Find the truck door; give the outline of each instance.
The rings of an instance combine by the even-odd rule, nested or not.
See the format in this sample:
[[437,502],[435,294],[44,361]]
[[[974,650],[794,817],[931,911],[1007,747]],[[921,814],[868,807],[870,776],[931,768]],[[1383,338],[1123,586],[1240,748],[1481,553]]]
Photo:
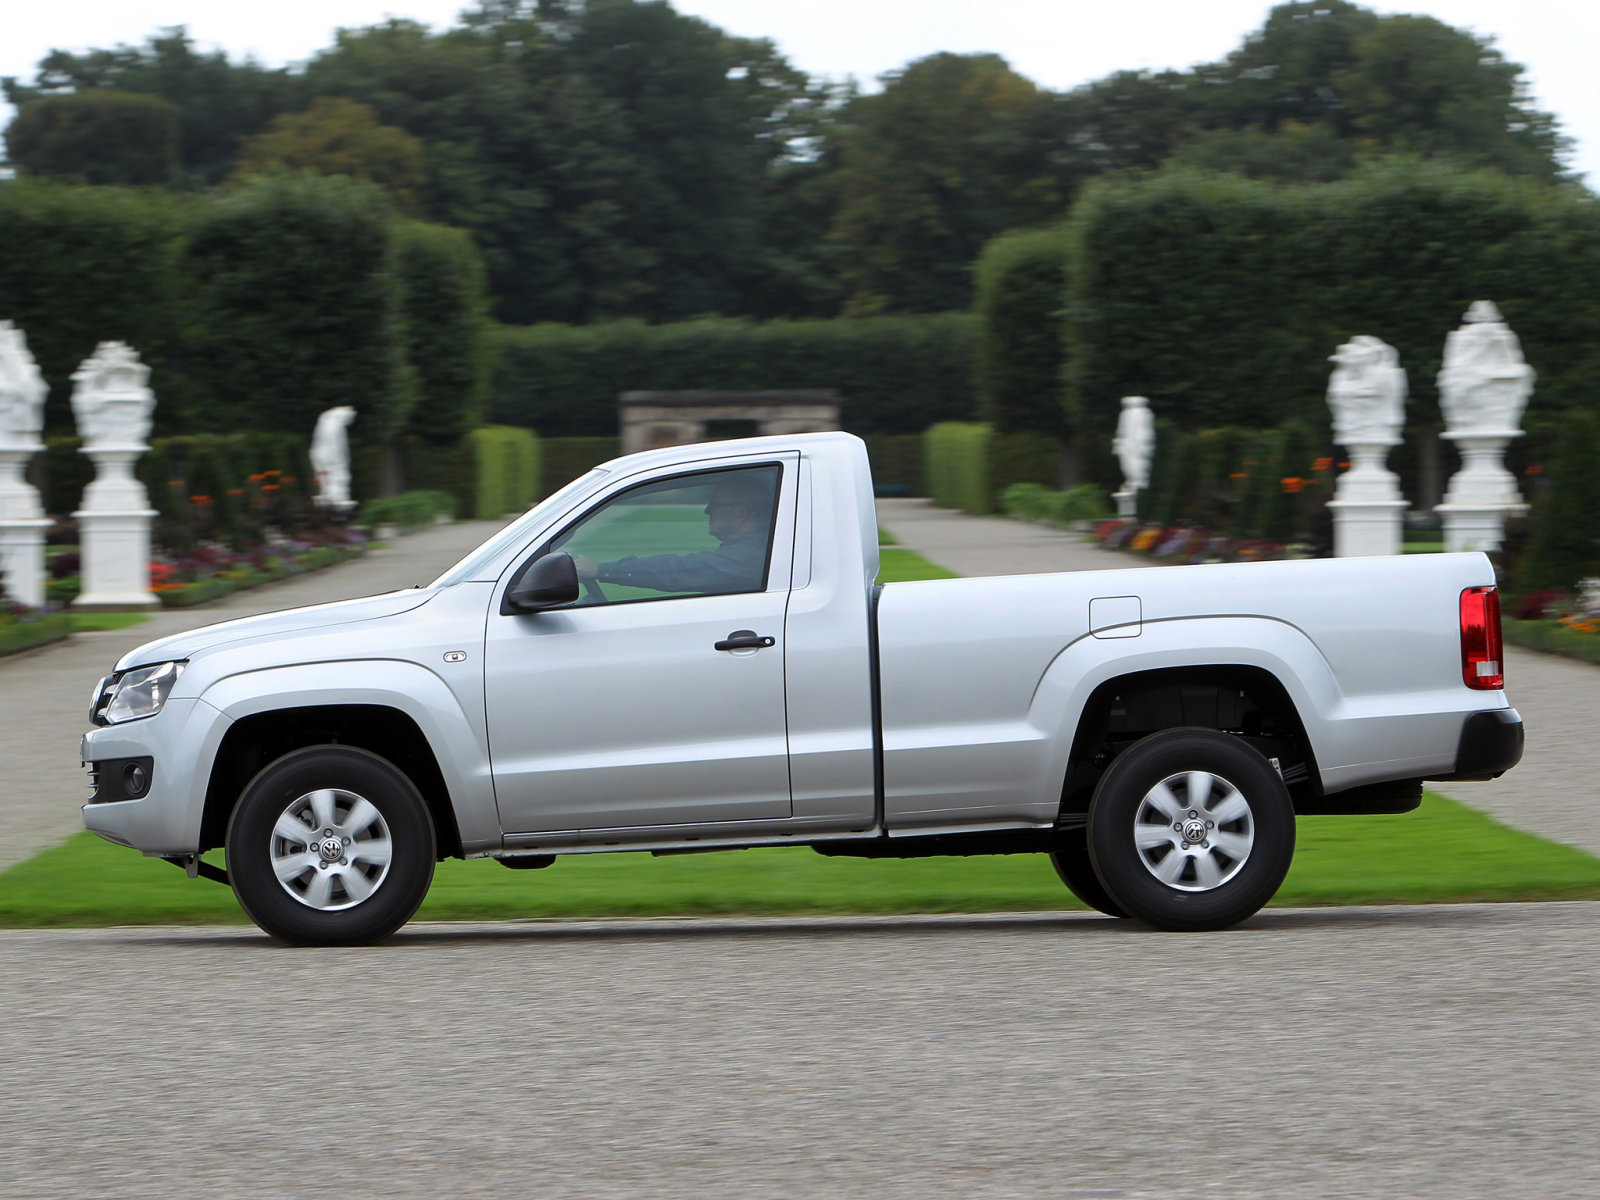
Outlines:
[[502,826],[507,834],[635,828],[789,817],[791,810],[784,689],[784,622],[792,570],[798,453],[725,459],[615,489],[507,574],[497,598],[535,558],[558,550],[574,556],[585,594],[573,604],[528,615],[501,614],[498,599],[489,616],[485,650],[485,685],[491,761]]

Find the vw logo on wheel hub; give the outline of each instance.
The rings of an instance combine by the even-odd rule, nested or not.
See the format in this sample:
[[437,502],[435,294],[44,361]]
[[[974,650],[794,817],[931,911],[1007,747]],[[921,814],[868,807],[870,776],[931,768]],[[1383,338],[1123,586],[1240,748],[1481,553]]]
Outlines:
[[344,856],[343,842],[338,837],[326,837],[318,844],[318,851],[323,861],[331,863],[336,862]]

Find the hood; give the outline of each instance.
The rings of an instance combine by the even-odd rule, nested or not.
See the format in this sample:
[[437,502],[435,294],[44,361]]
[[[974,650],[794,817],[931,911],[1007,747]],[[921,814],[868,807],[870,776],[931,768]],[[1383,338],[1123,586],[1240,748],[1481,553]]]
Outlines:
[[260,637],[293,634],[340,624],[391,617],[416,609],[433,598],[437,591],[426,589],[407,589],[364,598],[296,608],[209,625],[144,644],[124,655],[116,665],[117,672],[143,664],[190,659],[195,655],[222,645]]

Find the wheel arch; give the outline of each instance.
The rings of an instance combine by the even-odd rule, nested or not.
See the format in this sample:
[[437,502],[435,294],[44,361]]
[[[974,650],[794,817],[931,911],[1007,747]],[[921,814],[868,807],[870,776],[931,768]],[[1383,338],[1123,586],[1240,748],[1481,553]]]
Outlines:
[[244,787],[268,764],[295,750],[327,745],[343,745],[365,750],[387,760],[408,777],[422,797],[433,821],[439,857],[461,856],[462,838],[451,794],[435,752],[417,722],[405,712],[385,704],[313,704],[271,709],[244,716],[230,725],[214,758],[207,784],[200,836],[200,850],[223,846],[230,817]]
[[1284,683],[1272,671],[1254,663],[1218,662],[1132,671],[1099,682],[1085,700],[1072,733],[1061,797],[1062,814],[1086,813],[1100,776],[1125,749],[1151,734],[1177,728],[1209,729],[1235,735],[1277,761],[1293,801],[1306,803],[1322,794],[1314,750],[1299,710]]

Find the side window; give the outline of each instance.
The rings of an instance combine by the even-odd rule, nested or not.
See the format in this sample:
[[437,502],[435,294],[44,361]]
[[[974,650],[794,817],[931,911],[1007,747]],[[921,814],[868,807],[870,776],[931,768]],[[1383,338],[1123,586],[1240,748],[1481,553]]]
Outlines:
[[766,586],[781,468],[775,464],[692,474],[656,481],[622,492],[585,516],[551,542],[546,551],[564,551],[574,558],[584,590],[578,605],[760,591]]

